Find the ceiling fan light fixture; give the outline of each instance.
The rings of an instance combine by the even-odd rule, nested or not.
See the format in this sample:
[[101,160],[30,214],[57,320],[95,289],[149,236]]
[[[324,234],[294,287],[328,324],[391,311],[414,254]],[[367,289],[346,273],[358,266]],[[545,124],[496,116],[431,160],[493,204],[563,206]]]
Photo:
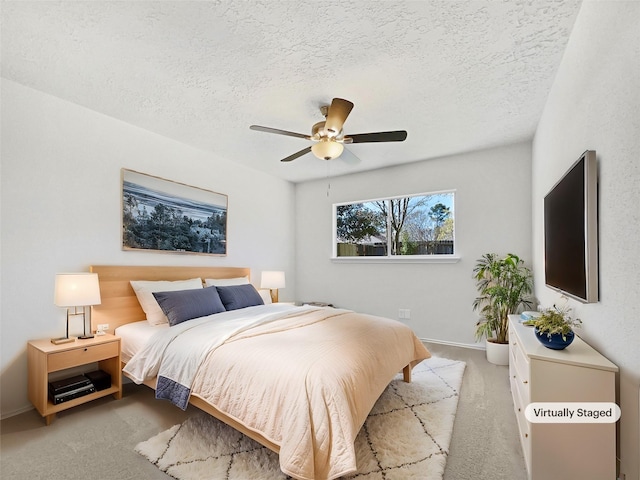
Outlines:
[[343,126],[353,107],[353,103],[347,100],[339,98],[334,98],[329,106],[321,106],[320,111],[326,120],[313,124],[310,136],[304,134],[257,125],[251,125],[249,129],[270,133],[306,139],[315,143],[283,159],[280,162],[289,162],[311,152],[319,159],[330,160],[337,158],[344,152],[344,144],[390,142],[403,142],[407,137],[407,131],[387,131],[345,135]]
[[323,138],[318,142],[314,144],[311,148],[312,152],[317,158],[325,160],[330,160],[334,159],[338,157],[343,153],[344,147],[342,144],[327,138]]

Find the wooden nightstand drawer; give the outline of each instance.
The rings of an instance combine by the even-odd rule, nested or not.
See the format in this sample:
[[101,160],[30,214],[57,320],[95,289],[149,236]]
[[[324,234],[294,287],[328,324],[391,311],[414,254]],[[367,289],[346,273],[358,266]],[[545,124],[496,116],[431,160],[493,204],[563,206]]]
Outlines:
[[117,341],[108,343],[84,347],[57,353],[53,353],[48,356],[48,372],[52,372],[72,367],[79,365],[91,363],[117,356],[119,355]]

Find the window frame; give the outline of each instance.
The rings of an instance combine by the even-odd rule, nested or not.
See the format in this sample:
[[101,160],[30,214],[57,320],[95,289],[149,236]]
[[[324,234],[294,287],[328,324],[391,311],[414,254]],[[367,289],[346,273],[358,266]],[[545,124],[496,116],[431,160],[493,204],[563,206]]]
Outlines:
[[[333,203],[332,206],[332,252],[331,261],[341,263],[457,263],[461,258],[458,252],[456,237],[456,189],[445,190],[401,195],[361,200],[357,200]],[[453,238],[454,254],[403,255],[391,254],[390,218],[386,218],[387,224],[387,254],[375,256],[338,256],[337,225],[337,211],[339,206],[395,200],[403,198],[432,196],[452,193],[453,229]]]

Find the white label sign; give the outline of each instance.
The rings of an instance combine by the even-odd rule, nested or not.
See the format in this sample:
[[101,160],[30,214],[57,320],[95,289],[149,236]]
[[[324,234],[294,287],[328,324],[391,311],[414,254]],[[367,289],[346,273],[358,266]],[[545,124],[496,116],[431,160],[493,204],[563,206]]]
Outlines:
[[525,410],[525,416],[529,422],[534,423],[614,423],[621,417],[621,410],[617,404],[609,402],[535,402],[529,404]]

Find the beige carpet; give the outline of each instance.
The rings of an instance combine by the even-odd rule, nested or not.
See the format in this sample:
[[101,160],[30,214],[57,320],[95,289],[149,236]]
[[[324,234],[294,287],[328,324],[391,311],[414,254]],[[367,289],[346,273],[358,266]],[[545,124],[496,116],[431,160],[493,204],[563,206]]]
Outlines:
[[[390,383],[373,408],[356,440],[358,473],[344,478],[366,480],[441,480],[446,462],[465,365],[463,362],[433,357],[414,368],[412,384],[405,384],[400,374]],[[279,470],[277,455],[208,415],[198,413],[185,421],[137,445],[136,450],[165,473],[179,480],[219,479],[223,480],[272,480],[289,478]]]

